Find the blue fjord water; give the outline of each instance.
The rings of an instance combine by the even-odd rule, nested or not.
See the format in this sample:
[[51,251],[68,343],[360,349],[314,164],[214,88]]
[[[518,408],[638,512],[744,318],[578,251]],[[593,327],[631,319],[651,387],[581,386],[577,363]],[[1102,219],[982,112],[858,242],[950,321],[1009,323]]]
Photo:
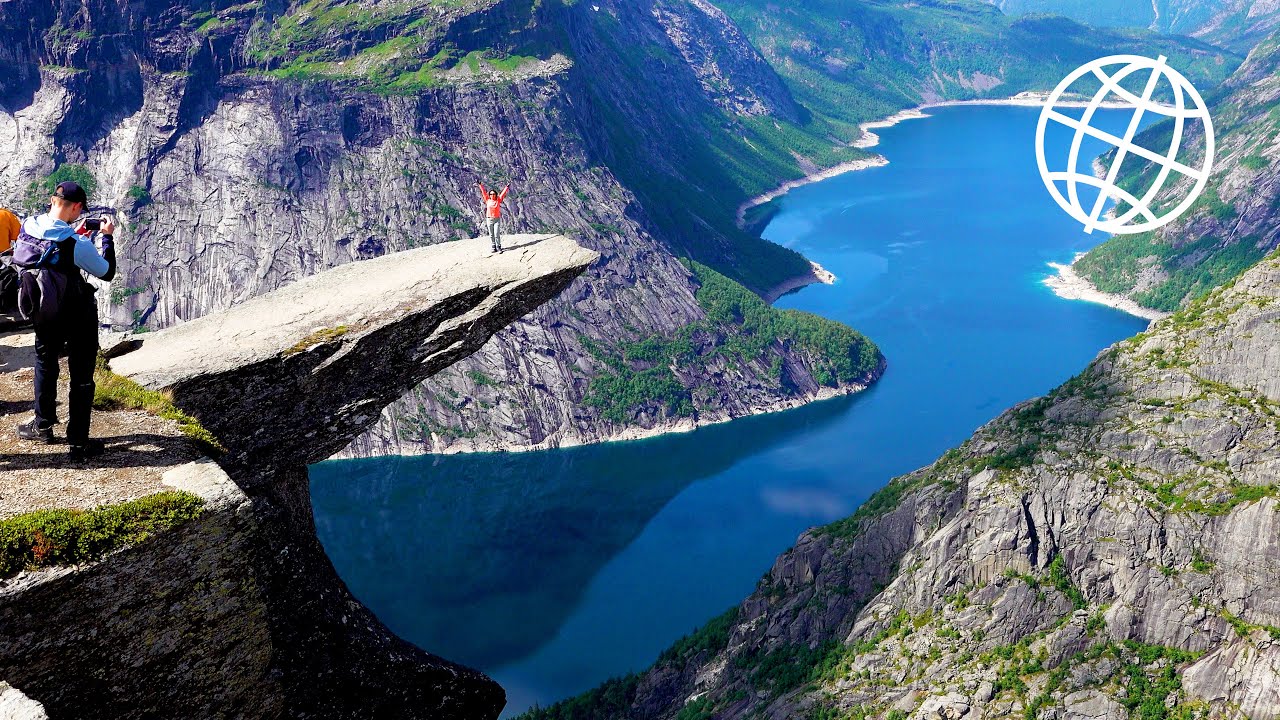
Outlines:
[[[1102,306],[1061,300],[1042,285],[1048,262],[1065,262],[1105,238],[1087,235],[1049,199],[1032,155],[1037,109],[1002,106],[962,106],[934,110],[932,119],[912,120],[879,133],[890,165],[797,188],[781,199],[764,237],[797,249],[840,277],[834,286],[812,286],[782,298],[777,306],[803,309],[848,323],[876,340],[890,365],[879,384],[859,395],[663,438],[535,453],[332,461],[311,467],[316,524],[321,541],[350,589],[394,631],[433,653],[485,670],[509,692],[506,716],[583,691],[612,676],[644,668],[674,640],[745,597],[772,562],[804,529],[846,516],[890,478],[925,465],[1015,402],[1044,393],[1082,369],[1103,347],[1144,329],[1146,322]],[[1118,135],[1129,122],[1129,112],[1105,111],[1094,123]],[[1049,136],[1049,157],[1065,157],[1071,136],[1062,131]],[[1103,148],[1086,146],[1085,159]]]

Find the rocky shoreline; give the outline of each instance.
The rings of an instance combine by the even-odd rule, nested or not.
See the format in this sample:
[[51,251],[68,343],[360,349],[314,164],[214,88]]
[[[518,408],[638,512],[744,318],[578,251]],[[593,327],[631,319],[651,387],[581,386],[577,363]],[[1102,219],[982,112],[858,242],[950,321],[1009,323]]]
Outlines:
[[835,283],[837,279],[836,275],[810,259],[811,270],[809,274],[798,276],[780,284],[771,289],[763,295],[763,299],[771,304],[784,295],[795,290],[814,284],[825,284],[830,285]]
[[[708,413],[696,418],[685,418],[659,423],[651,427],[630,426],[613,433],[584,440],[579,437],[550,436],[540,443],[529,445],[497,445],[490,447],[452,445],[442,450],[427,452],[420,444],[404,443],[396,449],[395,456],[448,455],[491,452],[521,453],[560,449],[589,445],[646,440],[666,435],[692,432],[700,428],[718,425],[743,418],[794,410],[809,404],[857,394],[867,389],[882,376],[887,365],[883,365],[867,384],[856,383],[834,388],[824,386],[809,396],[788,398],[744,414],[726,415]],[[349,447],[328,459],[337,460],[364,458],[368,456]]]
[[1042,282],[1061,298],[1069,300],[1080,300],[1104,305],[1150,321],[1155,321],[1168,317],[1170,313],[1144,307],[1126,296],[1107,293],[1100,290],[1090,281],[1075,271],[1073,265],[1087,253],[1078,253],[1070,264],[1047,263],[1056,273],[1045,278]]
[[737,222],[740,228],[745,225],[745,213],[752,208],[767,203],[785,194],[794,188],[828,179],[848,172],[859,171],[874,167],[880,167],[888,164],[888,159],[878,156],[843,163],[812,173],[803,177],[782,184],[770,191],[754,197],[740,204],[736,211]]

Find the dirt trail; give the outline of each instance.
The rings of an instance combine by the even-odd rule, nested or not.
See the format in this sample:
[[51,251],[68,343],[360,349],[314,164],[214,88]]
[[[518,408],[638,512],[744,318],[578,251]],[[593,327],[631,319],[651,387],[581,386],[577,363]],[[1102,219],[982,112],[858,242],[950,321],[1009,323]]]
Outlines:
[[[34,336],[30,329],[0,330],[0,518],[46,508],[88,508],[134,499],[166,489],[161,483],[161,476],[169,468],[201,458],[202,454],[180,431],[177,424],[142,411],[93,411],[91,435],[106,441],[107,451],[101,456],[73,463],[68,456],[64,424],[55,427],[56,444],[25,442],[15,435],[15,426],[32,418],[34,367]],[[68,382],[65,358],[59,378],[59,420],[66,422]]]

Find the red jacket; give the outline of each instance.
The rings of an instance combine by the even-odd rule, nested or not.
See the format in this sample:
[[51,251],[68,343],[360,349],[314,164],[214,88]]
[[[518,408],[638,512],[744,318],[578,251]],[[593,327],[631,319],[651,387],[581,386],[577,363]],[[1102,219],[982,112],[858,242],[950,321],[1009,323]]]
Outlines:
[[479,185],[482,197],[485,204],[487,217],[496,219],[501,217],[501,205],[508,193],[509,189],[509,185],[503,189],[496,199],[491,199],[487,190],[481,181]]

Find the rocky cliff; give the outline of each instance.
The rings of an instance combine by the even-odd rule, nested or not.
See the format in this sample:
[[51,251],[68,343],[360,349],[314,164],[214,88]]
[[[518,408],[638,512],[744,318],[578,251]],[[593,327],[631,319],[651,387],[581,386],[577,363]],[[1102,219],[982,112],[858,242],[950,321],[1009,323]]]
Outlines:
[[1130,340],[1104,351],[1088,369],[1049,395],[1014,407],[929,467],[893,481],[846,520],[808,532],[777,561],[746,601],[667,651],[651,670],[529,717],[699,718],[1158,718],[1235,717],[1263,720],[1280,716],[1280,673],[1275,640],[1280,634],[1278,485],[1280,466],[1280,255],[1273,255],[1244,276]]
[[[1183,217],[1153,232],[1114,237],[1079,259],[1074,268],[1104,292],[1123,295],[1146,307],[1169,312],[1233,277],[1280,244],[1280,228],[1275,221],[1276,208],[1280,205],[1280,174],[1276,162],[1280,152],[1274,142],[1280,122],[1280,80],[1275,73],[1280,65],[1280,37],[1270,37],[1254,48],[1243,65],[1207,101],[1216,137],[1216,152],[1212,172],[1202,195]],[[1119,185],[1141,198],[1158,174],[1159,167],[1130,155],[1120,169]],[[1192,190],[1193,180],[1175,173],[1151,203],[1158,212],[1171,209]],[[1204,130],[1198,121],[1187,125],[1178,158],[1198,168],[1204,161]],[[1162,121],[1135,138],[1140,145],[1167,153],[1175,129],[1172,121]]]
[[[226,310],[156,333],[116,350],[111,369],[137,383],[127,394],[177,405],[163,414],[199,424],[201,438],[224,447],[213,460],[186,462],[166,472],[159,455],[146,449],[161,439],[107,436],[111,449],[99,462],[125,464],[101,478],[95,467],[71,468],[64,457],[43,457],[43,477],[6,477],[0,551],[0,677],[56,717],[343,717],[495,718],[505,703],[502,689],[481,673],[432,655],[394,636],[352,596],[334,571],[315,534],[306,465],[334,454],[376,419],[382,408],[418,382],[481,347],[496,331],[558,294],[599,257],[562,235],[515,236],[511,252],[490,257],[484,240],[472,240],[393,254],[323,272]],[[82,483],[134,495],[150,475],[199,499],[199,511],[166,532],[124,536],[117,549],[67,568],[57,561],[71,516],[33,512],[66,506],[59,493],[27,493],[49,476],[70,472]],[[121,506],[89,504],[104,519],[77,543],[89,547],[120,531]],[[10,447],[6,439],[2,462],[21,467],[38,448]],[[22,374],[12,349],[24,344],[6,342],[0,346],[0,368]],[[128,385],[120,376],[101,375],[99,389]],[[107,412],[108,427],[124,421]],[[4,339],[31,337],[22,330]]]
[[[125,208],[129,229],[121,236],[121,275],[100,301],[116,325],[159,329],[220,310],[298,278],[354,260],[477,234],[479,219],[475,182],[513,183],[507,228],[523,232],[572,231],[605,259],[558,300],[498,335],[479,354],[413,391],[348,451],[360,454],[554,446],[646,433],[784,407],[860,388],[875,377],[874,369],[841,378],[818,367],[828,360],[787,334],[758,345],[754,357],[738,359],[722,349],[752,330],[733,317],[711,322],[697,294],[704,283],[684,256],[761,293],[812,273],[802,257],[737,229],[733,211],[742,200],[818,167],[862,156],[847,144],[857,136],[856,123],[929,97],[1017,92],[1049,77],[1102,46],[1150,48],[1151,38],[1079,31],[1064,45],[1029,43],[1043,28],[1015,29],[979,4],[876,3],[875,14],[841,20],[857,34],[816,37],[834,49],[796,64],[758,50],[762,37],[707,2],[680,0],[588,3],[492,1],[458,3],[258,2],[185,5],[167,0],[97,0],[75,7],[46,0],[14,0],[0,5],[1,59],[10,72],[0,79],[1,200],[16,204],[50,171],[93,173],[97,200]],[[921,91],[863,93],[815,97],[813,78],[787,70],[820,64],[839,89],[920,87]],[[1214,77],[1235,61],[1217,49],[1182,43],[1189,64]],[[864,37],[888,51],[867,70],[851,62]],[[690,336],[697,350],[688,360],[635,349],[683,347]],[[974,53],[975,43],[957,38],[996,38],[994,53]],[[858,356],[864,344],[850,335],[850,356]],[[914,40],[931,27],[942,37]]]
[[[397,250],[471,236],[479,229],[475,181],[515,185],[508,207],[508,231],[571,230],[604,255],[605,261],[555,303],[495,339],[482,354],[393,409],[360,447],[365,452],[559,444],[613,436],[631,427],[729,417],[802,402],[821,389],[805,369],[811,362],[783,338],[746,364],[713,356],[680,376],[683,396],[700,384],[716,389],[672,414],[663,398],[640,393],[622,407],[586,405],[589,381],[609,367],[588,346],[621,357],[623,343],[670,337],[706,318],[694,294],[700,283],[673,255],[693,255],[764,289],[810,270],[800,257],[733,228],[731,199],[720,210],[709,199],[716,184],[743,193],[699,143],[708,137],[731,138],[709,118],[776,112],[782,119],[800,114],[779,80],[713,7],[689,4],[592,6],[513,2],[382,7],[335,3],[214,5],[201,10],[157,1],[128,6],[103,1],[77,10],[45,2],[19,0],[0,7],[0,27],[17,40],[0,52],[16,72],[0,81],[0,137],[11,160],[0,172],[0,194],[14,203],[53,168],[83,165],[96,177],[96,200],[127,209],[121,275],[101,302],[115,324],[160,329],[219,310],[328,267]],[[614,164],[635,175],[643,153],[645,173],[661,174],[675,204],[656,218],[618,178]],[[704,333],[708,352],[734,330],[733,323]],[[682,136],[682,148],[652,156],[650,147]],[[853,391],[871,378],[831,384],[823,392]],[[458,405],[457,397],[484,396],[489,409]],[[696,183],[706,200],[680,196]],[[662,370],[656,358],[632,368]]]

